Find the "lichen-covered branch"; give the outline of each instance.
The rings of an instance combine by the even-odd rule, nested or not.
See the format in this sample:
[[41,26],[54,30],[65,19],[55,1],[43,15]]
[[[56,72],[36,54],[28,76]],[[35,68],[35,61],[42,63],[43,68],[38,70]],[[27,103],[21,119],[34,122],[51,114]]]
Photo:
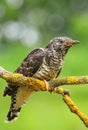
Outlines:
[[16,73],[12,73],[8,71],[1,67],[0,68],[0,77],[7,81],[9,83],[10,83],[15,86],[16,85],[17,86],[21,86],[19,87],[24,86],[25,86],[29,87],[35,91],[41,91],[39,90],[43,91],[46,91],[46,87],[48,91],[49,87],[48,84],[45,80],[41,80],[34,78],[30,77],[26,77],[21,74]]
[[55,87],[61,86],[64,85],[73,85],[84,84],[88,84],[88,76],[68,76],[70,77],[62,78],[58,78],[53,80],[49,82],[50,86]]
[[86,127],[88,127],[88,118],[84,113],[83,114],[71,99],[66,93],[66,92],[67,91],[62,88],[56,88],[52,91],[58,94],[61,94],[63,97],[63,99],[66,104],[69,108],[71,112],[75,114],[82,120]]
[[[38,88],[40,88],[39,90],[41,90],[41,88],[42,88],[43,91],[43,88],[42,87],[47,84],[48,84],[48,86],[52,88],[52,89],[59,86],[66,85],[73,85],[84,84],[88,84],[88,76],[72,76],[64,78],[59,78],[52,80],[48,82],[44,81],[46,80],[41,80],[31,77],[26,77],[21,74],[16,73],[12,73],[8,71],[1,67],[0,68],[0,77],[6,80],[6,81],[15,85],[15,84],[19,86],[24,85],[32,87],[33,89],[37,91]],[[35,86],[36,84],[37,88],[33,86]],[[48,87],[47,89],[49,89]]]
[[71,99],[69,96],[65,95],[63,98],[64,101],[68,106],[71,111],[72,112],[79,116],[79,117],[83,122],[86,126],[87,128],[88,126],[88,117],[83,113],[82,113],[79,109]]
[[81,120],[82,120],[86,127],[88,127],[88,118],[84,113],[80,112],[80,111],[76,105],[74,103],[69,96],[69,92],[67,90],[63,90],[65,89],[59,87],[58,89],[58,86],[65,85],[69,85],[73,84],[71,85],[78,84],[88,84],[88,76],[71,77],[65,78],[58,78],[48,82],[44,80],[40,80],[35,78],[30,77],[26,77],[21,74],[16,73],[12,73],[8,71],[1,67],[0,68],[0,77],[7,81],[7,82],[17,86],[19,87],[23,86],[31,88],[34,91],[46,91],[53,92],[59,94],[61,94],[63,97],[64,102],[65,102],[71,111],[72,112],[79,116]]

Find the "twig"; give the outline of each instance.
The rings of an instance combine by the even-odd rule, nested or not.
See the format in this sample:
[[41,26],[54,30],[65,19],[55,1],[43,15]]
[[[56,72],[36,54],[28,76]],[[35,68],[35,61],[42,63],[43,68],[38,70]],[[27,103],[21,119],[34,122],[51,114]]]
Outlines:
[[83,122],[87,128],[88,126],[88,117],[83,113],[79,110],[79,109],[71,99],[66,93],[66,92],[67,91],[62,88],[55,88],[53,92],[58,93],[56,94],[61,94],[63,97],[63,99],[67,106],[69,107],[70,111],[77,115]]
[[49,85],[53,87],[56,87],[64,85],[73,85],[84,84],[88,84],[88,76],[68,76],[70,77],[62,78],[58,78],[53,80],[49,82]]

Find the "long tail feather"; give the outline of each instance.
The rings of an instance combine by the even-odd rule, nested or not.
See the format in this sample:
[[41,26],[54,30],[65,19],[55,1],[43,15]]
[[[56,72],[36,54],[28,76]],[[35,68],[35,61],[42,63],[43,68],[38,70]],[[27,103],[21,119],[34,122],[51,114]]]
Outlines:
[[22,105],[27,102],[28,98],[33,91],[28,88],[24,86],[23,87],[19,87],[16,89],[15,90],[11,97],[11,104],[10,109],[7,115],[6,121],[4,122],[9,122],[14,120],[17,119],[18,116],[20,112]]

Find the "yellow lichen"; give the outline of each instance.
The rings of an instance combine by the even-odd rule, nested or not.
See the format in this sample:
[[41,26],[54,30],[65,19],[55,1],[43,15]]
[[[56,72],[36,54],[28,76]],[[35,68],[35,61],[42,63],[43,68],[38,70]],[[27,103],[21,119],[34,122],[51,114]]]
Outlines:
[[86,76],[87,81],[88,80],[88,76]]
[[69,84],[78,83],[78,78],[76,77],[69,77],[68,76],[67,81]]
[[22,74],[16,74],[18,73],[14,74],[16,73],[12,74],[3,74],[2,77],[6,80],[10,80],[13,79],[11,80],[16,79],[22,76]]
[[63,88],[59,88],[55,87],[53,91],[54,92],[59,94],[63,94],[64,90]]
[[59,88],[59,92],[61,95],[64,91],[64,89],[63,88]]
[[16,73],[11,75],[12,77],[17,79],[18,78],[24,75],[17,73]]

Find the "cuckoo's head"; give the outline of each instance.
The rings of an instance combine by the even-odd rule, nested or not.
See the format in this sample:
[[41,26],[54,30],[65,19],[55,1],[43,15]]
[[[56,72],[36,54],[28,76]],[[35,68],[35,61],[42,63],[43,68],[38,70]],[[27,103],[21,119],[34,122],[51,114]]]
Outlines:
[[51,48],[57,52],[62,51],[66,51],[72,46],[79,43],[79,41],[75,40],[72,39],[64,36],[60,37],[57,37],[53,38],[50,42],[46,47],[47,48]]

